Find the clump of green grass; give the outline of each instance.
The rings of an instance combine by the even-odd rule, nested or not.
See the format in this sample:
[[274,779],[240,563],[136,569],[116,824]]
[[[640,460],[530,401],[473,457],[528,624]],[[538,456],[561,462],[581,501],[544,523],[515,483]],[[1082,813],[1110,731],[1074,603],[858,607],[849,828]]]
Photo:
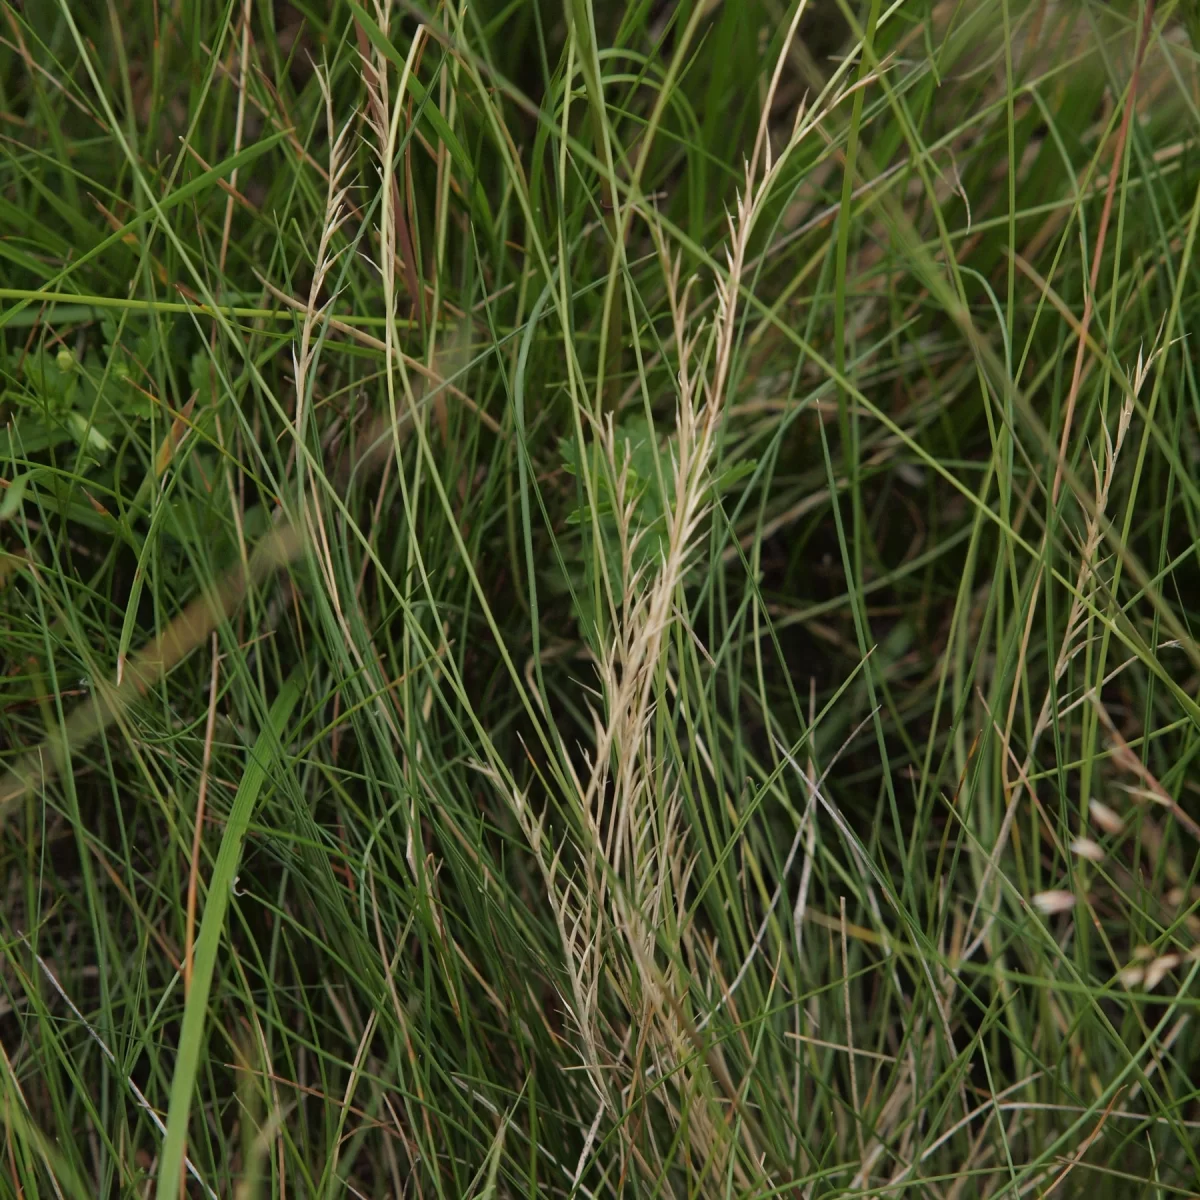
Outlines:
[[1006,1195],[1188,1195],[1196,1179],[1198,909],[1197,385],[1188,346],[1199,197],[1195,58],[1181,9],[1046,2],[642,4],[115,3],[96,11],[56,2],[3,6],[0,347],[4,425],[0,839],[8,886],[0,916],[0,1191],[23,1196]]

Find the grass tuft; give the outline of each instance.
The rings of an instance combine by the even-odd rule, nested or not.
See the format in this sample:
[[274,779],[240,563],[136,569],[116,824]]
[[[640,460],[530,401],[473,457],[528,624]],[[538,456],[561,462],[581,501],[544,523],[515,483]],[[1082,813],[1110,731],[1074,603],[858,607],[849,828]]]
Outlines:
[[0,620],[4,630],[0,706],[0,1196],[65,1197],[931,1196],[1191,1196],[1200,1172],[1196,983],[1200,969],[1200,586],[1200,391],[1190,350],[1200,206],[1195,5],[1063,0],[546,4],[531,0],[0,3]]

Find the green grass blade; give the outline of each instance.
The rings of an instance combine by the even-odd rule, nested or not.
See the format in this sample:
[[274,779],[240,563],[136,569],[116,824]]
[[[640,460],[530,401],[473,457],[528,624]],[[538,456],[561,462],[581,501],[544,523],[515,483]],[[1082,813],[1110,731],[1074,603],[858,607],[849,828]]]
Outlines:
[[303,688],[298,674],[289,678],[271,706],[266,727],[261,731],[250,754],[226,825],[208,887],[207,897],[196,941],[191,988],[185,1004],[177,1057],[171,1084],[166,1133],[158,1171],[157,1200],[177,1200],[186,1152],[188,1122],[204,1042],[209,998],[213,975],[248,824],[271,770],[278,764],[283,754],[283,734]]

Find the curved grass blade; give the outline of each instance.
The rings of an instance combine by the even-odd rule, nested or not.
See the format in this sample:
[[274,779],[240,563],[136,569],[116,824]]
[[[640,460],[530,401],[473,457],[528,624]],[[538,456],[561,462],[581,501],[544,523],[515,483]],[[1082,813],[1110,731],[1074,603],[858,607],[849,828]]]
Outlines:
[[170,1093],[166,1134],[158,1173],[157,1200],[177,1200],[186,1148],[188,1120],[198,1072],[212,978],[236,874],[249,821],[269,772],[282,755],[283,732],[302,691],[298,674],[292,674],[274,701],[266,725],[256,740],[232,806],[209,883],[208,893],[197,939],[191,988],[186,1001],[177,1057]]

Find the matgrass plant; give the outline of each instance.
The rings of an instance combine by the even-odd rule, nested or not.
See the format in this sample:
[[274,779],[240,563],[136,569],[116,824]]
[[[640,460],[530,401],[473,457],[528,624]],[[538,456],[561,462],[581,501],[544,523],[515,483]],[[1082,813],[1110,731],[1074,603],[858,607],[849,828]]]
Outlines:
[[1199,387],[1191,342],[1200,187],[1200,76],[1184,7],[1055,0],[731,0],[551,1],[3,0],[0,33],[0,367],[3,374],[0,1013],[0,1194],[15,1197],[1050,1196],[1192,1196],[1200,1175],[1200,823]]

